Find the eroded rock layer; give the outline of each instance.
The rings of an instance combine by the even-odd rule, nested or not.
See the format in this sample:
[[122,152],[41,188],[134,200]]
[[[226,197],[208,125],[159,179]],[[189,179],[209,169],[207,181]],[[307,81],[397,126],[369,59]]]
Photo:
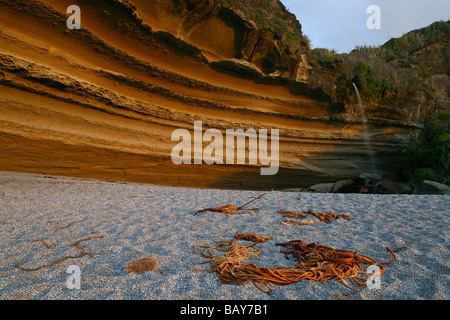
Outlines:
[[[372,170],[359,118],[348,116],[333,117],[333,105],[323,93],[291,77],[268,76],[268,69],[277,69],[277,54],[270,36],[246,24],[234,13],[221,11],[209,1],[205,7],[181,11],[183,1],[87,1],[83,0],[13,1],[0,1],[0,170],[31,172],[116,180],[203,187],[261,189],[300,187],[341,179]],[[185,128],[192,132],[194,121],[202,121],[203,129],[216,128],[225,133],[225,129],[280,129],[280,169],[275,176],[260,176],[260,165],[175,165],[171,159],[171,152],[176,143],[170,139],[174,129]],[[388,169],[384,163],[396,163],[396,146],[400,134],[409,131],[407,126],[388,120],[381,123],[369,123],[368,128],[375,154],[375,169],[382,171]],[[66,25],[68,5],[80,5],[82,29],[69,30]]]

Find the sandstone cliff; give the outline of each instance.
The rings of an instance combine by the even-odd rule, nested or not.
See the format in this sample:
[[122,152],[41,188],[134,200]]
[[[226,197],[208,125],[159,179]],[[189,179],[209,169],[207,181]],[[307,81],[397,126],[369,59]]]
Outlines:
[[[282,33],[263,27],[248,16],[252,9],[212,0],[156,0],[152,1],[84,0],[0,1],[0,170],[22,171],[128,181],[202,187],[263,189],[299,187],[351,177],[371,169],[358,113],[336,93],[339,82],[337,76],[326,68],[314,69],[307,44],[301,38],[301,27],[278,1],[269,1],[277,4],[282,16],[290,21]],[[280,129],[280,170],[276,176],[259,176],[259,165],[174,165],[169,155],[174,145],[170,134],[179,127],[192,131],[194,121],[203,121],[204,128],[231,129]],[[377,170],[385,172],[396,167],[387,168],[385,163],[398,163],[397,146],[402,134],[407,133],[414,122],[407,116],[394,117],[382,114],[368,123],[369,133],[374,150]],[[81,29],[69,30],[66,25],[68,5],[78,4],[82,11]],[[300,37],[292,42],[286,41],[286,35],[293,31]]]

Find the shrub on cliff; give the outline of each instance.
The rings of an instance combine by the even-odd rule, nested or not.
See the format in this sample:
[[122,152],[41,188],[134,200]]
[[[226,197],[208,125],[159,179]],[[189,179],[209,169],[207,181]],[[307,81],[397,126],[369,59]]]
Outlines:
[[450,111],[439,114],[437,117],[432,118],[430,117],[426,119],[423,130],[417,129],[411,132],[404,142],[401,151],[405,158],[404,165],[400,173],[404,179],[413,185],[422,180],[429,180],[449,184],[450,144]]
[[[330,65],[330,71],[335,73],[337,86],[337,98],[346,101],[352,102],[355,97],[352,83],[356,84],[365,103],[375,105],[387,105],[391,107],[400,107],[409,100],[418,91],[422,91],[429,100],[435,100],[435,91],[431,85],[431,76],[435,74],[450,73],[450,67],[447,62],[450,56],[450,46],[448,42],[450,38],[450,21],[438,21],[425,28],[412,31],[398,38],[394,38],[379,47],[369,46],[358,46],[351,53],[338,55],[331,50],[313,49],[310,54],[311,60],[320,62],[321,66]],[[331,61],[336,62],[331,66]]]

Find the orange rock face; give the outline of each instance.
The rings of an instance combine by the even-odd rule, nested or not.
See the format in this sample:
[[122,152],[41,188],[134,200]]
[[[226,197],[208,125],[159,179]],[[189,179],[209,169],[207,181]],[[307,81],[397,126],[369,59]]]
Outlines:
[[[34,1],[0,1],[0,170],[41,173],[184,186],[253,189],[271,189],[306,186],[350,177],[369,168],[359,120],[344,110],[339,119],[332,118],[327,95],[316,95],[303,81],[310,70],[307,60],[293,66],[294,79],[274,77],[267,74],[278,68],[276,42],[271,34],[260,32],[251,22],[239,19],[239,14],[206,5],[190,11],[175,7],[176,1],[97,1],[95,6],[78,0],[81,11],[81,29],[68,29],[66,8],[73,3],[64,0]],[[177,142],[170,141],[172,132],[180,127],[192,131],[194,121],[202,121],[205,130],[215,128],[225,133],[225,129],[280,129],[280,169],[275,176],[260,176],[260,164],[206,165],[175,165],[171,159],[171,151]],[[392,161],[399,134],[408,130],[404,125],[394,123],[368,124],[377,160],[381,162]],[[227,69],[213,64],[228,59]]]

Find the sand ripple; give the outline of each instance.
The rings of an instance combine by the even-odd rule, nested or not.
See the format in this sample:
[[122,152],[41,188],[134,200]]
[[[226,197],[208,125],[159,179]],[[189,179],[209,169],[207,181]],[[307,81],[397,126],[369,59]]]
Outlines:
[[[223,285],[216,274],[189,270],[193,266],[203,268],[208,266],[199,264],[203,259],[195,255],[193,249],[196,244],[212,245],[215,237],[230,239],[236,231],[272,236],[274,240],[259,244],[263,254],[254,262],[261,266],[292,265],[292,261],[286,260],[274,243],[298,239],[348,250],[356,250],[381,262],[391,260],[384,248],[410,243],[414,246],[400,252],[395,263],[388,265],[380,289],[362,289],[355,296],[364,299],[450,299],[448,250],[449,196],[322,194],[279,193],[282,208],[289,210],[312,210],[350,215],[351,221],[336,220],[328,224],[297,226],[280,225],[284,217],[277,213],[279,209],[276,193],[271,193],[256,203],[262,209],[260,215],[227,216],[219,213],[204,213],[192,216],[197,209],[230,203],[241,204],[259,192],[227,191],[169,187],[139,184],[124,184],[85,179],[65,178],[49,179],[39,175],[0,172],[0,186],[2,193],[0,211],[0,299],[294,299],[332,299],[340,293],[354,293],[337,282],[314,283],[303,281],[284,286],[273,286],[274,294],[269,296],[251,285]],[[29,260],[25,266],[30,268],[49,263],[67,255],[78,255],[82,250],[71,246],[76,240],[101,235],[105,237],[82,242],[83,250],[102,254],[66,260],[54,266],[34,271],[22,271],[13,266],[18,263]],[[158,259],[158,267],[155,271],[138,274],[127,273],[125,269],[128,262],[148,256]],[[67,268],[71,265],[79,266],[81,273],[81,288],[71,290],[65,285],[69,275]],[[31,242],[37,238],[55,246],[48,248],[41,242]],[[60,229],[75,221],[79,221],[66,228]]]

